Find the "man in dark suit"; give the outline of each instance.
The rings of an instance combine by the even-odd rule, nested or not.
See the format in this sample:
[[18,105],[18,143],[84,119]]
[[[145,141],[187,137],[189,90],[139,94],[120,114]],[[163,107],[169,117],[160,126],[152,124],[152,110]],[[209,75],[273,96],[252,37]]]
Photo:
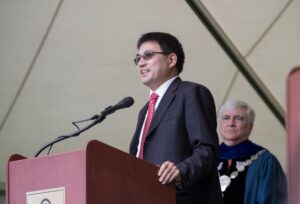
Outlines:
[[184,51],[179,41],[173,36],[166,33],[155,32],[142,35],[137,44],[138,52],[134,60],[143,84],[150,88],[151,100],[140,111],[136,130],[130,145],[130,153],[140,158],[160,166],[158,177],[159,181],[163,184],[176,183],[177,188],[176,201],[177,204],[215,204],[222,203],[222,197],[217,172],[217,164],[219,156],[218,148],[219,144],[216,129],[216,115],[213,97],[208,89],[201,85],[195,83],[183,81],[177,76],[183,71],[184,57]]

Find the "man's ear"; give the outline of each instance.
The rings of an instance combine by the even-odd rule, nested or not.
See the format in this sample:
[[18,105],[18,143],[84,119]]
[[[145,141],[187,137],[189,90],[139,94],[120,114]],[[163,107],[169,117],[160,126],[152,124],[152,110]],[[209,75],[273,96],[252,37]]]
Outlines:
[[177,55],[175,53],[171,53],[170,55],[169,53],[169,68],[171,68],[175,66],[177,62]]

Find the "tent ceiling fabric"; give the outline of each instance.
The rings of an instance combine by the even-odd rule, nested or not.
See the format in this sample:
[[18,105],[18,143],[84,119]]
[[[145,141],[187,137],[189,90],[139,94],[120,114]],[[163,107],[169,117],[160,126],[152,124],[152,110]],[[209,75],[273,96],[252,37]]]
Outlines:
[[[71,1],[55,0],[48,1],[30,0],[25,1],[11,0],[9,1],[0,1],[0,97],[0,121],[2,125],[0,131],[0,182],[5,182],[5,167],[8,156],[16,152],[31,158],[41,146],[58,136],[75,130],[70,122],[90,117],[127,96],[132,96],[136,103],[129,109],[121,110],[107,117],[105,121],[86,132],[79,137],[70,139],[57,144],[53,148],[52,153],[82,149],[89,140],[96,139],[127,152],[130,140],[135,128],[138,112],[147,99],[148,89],[141,84],[132,59],[136,52],[136,41],[141,34],[150,31],[160,31],[172,33],[181,41],[186,53],[186,63],[182,76],[184,80],[194,81],[205,85],[211,89],[218,109],[228,91],[228,98],[238,98],[249,102],[258,113],[252,139],[271,150],[278,157],[284,168],[286,160],[285,139],[285,131],[249,84],[240,73],[235,79],[236,68],[184,0],[144,1],[134,0],[117,2],[92,0],[85,1],[75,0]],[[285,108],[285,83],[288,72],[299,63],[300,40],[299,11],[300,1],[262,1],[256,0],[245,2],[235,0],[221,1],[202,1],[213,16],[242,54],[246,56],[248,61],[281,105]],[[278,18],[272,28],[268,29],[275,18]],[[261,37],[266,30],[266,34]]]

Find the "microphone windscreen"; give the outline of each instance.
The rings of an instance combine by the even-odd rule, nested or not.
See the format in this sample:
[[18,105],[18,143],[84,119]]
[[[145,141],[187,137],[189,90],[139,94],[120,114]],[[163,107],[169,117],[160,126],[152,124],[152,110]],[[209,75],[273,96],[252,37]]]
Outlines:
[[124,107],[129,107],[133,105],[134,103],[134,99],[133,98],[129,96],[130,97],[126,97],[122,100],[121,104],[122,103]]

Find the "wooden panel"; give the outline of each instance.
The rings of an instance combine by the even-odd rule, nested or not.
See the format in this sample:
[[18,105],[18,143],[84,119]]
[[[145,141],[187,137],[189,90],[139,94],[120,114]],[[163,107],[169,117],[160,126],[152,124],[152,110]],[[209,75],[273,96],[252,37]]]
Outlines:
[[287,82],[287,133],[288,155],[288,198],[290,204],[299,203],[300,199],[300,161],[300,107],[300,67],[297,67],[290,72]]
[[[154,204],[175,204],[176,202],[175,185],[169,185],[163,186],[158,180],[157,171],[158,173],[158,167],[154,165],[141,160],[126,153],[97,141],[93,141],[89,143],[87,150],[87,167],[88,171],[87,186],[87,194],[88,200],[87,204],[93,204],[97,203],[104,204],[108,203],[111,204]],[[100,182],[94,182],[96,181],[102,181]]]
[[84,151],[79,151],[75,152],[36,158],[26,159],[14,161],[10,161],[8,164],[8,175],[7,204],[15,204],[26,203],[26,192],[30,192],[35,191],[60,187],[65,187],[66,191],[65,193],[66,199],[66,203],[79,204],[85,204],[85,162]]

